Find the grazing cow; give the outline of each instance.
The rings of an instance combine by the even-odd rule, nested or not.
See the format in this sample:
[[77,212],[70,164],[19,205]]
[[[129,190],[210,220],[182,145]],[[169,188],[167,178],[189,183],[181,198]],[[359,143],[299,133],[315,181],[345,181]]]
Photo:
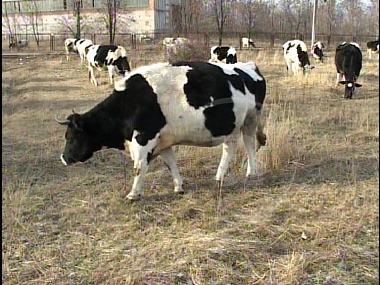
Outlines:
[[28,41],[26,40],[20,40],[12,42],[9,45],[9,49],[17,48],[16,49],[18,50],[22,48],[26,48],[28,45]]
[[210,62],[223,63],[232,64],[237,63],[237,56],[235,48],[227,46],[214,46],[212,47],[211,48],[211,57],[209,61]]
[[344,42],[336,48],[335,60],[335,64],[337,72],[337,76],[336,85],[339,83],[345,85],[345,99],[352,99],[353,94],[355,90],[355,87],[360,87],[363,85],[356,82],[360,74],[362,66],[362,53],[360,48],[358,44],[353,42],[350,43]]
[[376,41],[371,41],[367,42],[367,51],[370,59],[371,59],[371,55],[372,53],[377,54],[379,54],[379,40],[374,40]]
[[256,47],[252,39],[246,37],[242,37],[241,40],[241,47],[244,48],[250,48],[250,47],[254,48]]
[[172,37],[165,37],[163,40],[162,44],[165,46],[171,44],[173,44],[174,40],[174,38]]
[[152,42],[153,42],[154,39],[151,37],[147,35],[143,34],[141,35],[139,35],[139,41],[142,43],[144,43],[148,44]]
[[179,38],[174,38],[173,41],[174,44],[179,45],[183,45],[190,44],[190,40],[186,38],[182,37],[177,37]]
[[294,75],[298,74],[299,69],[302,69],[304,76],[309,71],[315,67],[311,66],[307,52],[307,46],[303,41],[299,40],[291,40],[283,44],[283,49],[285,62],[287,66],[287,72],[291,70]]
[[315,60],[321,63],[323,63],[323,58],[324,56],[323,51],[324,47],[323,43],[319,42],[315,42],[312,47],[311,52],[312,55]]
[[183,61],[172,64],[161,63],[141,67],[134,70],[126,77],[115,83],[115,89],[109,97],[84,114],[70,114],[65,121],[55,118],[59,124],[68,125],[65,136],[66,144],[60,160],[66,165],[86,161],[102,148],[114,148],[127,152],[128,148],[134,163],[135,176],[132,188],[127,198],[133,200],[139,198],[142,193],[143,181],[150,162],[159,154],[170,170],[173,177],[175,192],[183,192],[182,179],[178,171],[172,145],[187,145],[209,147],[223,144],[223,154],[216,175],[216,179],[221,187],[230,160],[234,155],[238,138],[242,135],[248,157],[247,178],[256,174],[255,149],[255,136],[258,143],[257,148],[266,143],[261,116],[266,90],[266,81],[254,63],[239,63],[232,65],[203,62],[187,62]]
[[81,65],[82,63],[83,65],[86,58],[86,53],[89,47],[95,44],[91,41],[92,40],[86,39],[67,38],[65,41],[66,58],[68,62],[70,59],[70,53],[78,53],[80,57],[81,61]]
[[87,59],[88,62],[89,76],[90,81],[95,85],[98,85],[94,73],[94,68],[101,70],[106,67],[107,67],[109,75],[110,84],[113,84],[113,79],[115,72],[123,75],[131,70],[129,64],[126,50],[122,46],[110,45],[93,45],[88,48]]

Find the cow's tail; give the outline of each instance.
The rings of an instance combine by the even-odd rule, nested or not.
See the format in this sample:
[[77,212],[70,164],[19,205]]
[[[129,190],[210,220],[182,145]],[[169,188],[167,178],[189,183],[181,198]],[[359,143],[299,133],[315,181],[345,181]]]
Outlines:
[[265,133],[264,132],[264,125],[262,119],[262,113],[261,115],[262,110],[260,110],[257,112],[257,116],[256,118],[257,122],[256,135],[256,139],[258,143],[256,146],[256,152],[261,146],[265,146],[266,145],[267,137]]

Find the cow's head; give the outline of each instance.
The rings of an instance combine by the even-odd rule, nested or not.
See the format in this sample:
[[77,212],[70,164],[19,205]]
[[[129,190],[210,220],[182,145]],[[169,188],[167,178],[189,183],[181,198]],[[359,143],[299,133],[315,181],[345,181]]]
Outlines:
[[66,165],[72,164],[78,162],[83,162],[87,160],[92,157],[95,152],[101,149],[101,144],[97,138],[93,135],[86,131],[82,116],[80,114],[74,113],[67,117],[67,119],[62,121],[55,118],[58,123],[62,125],[67,125],[67,129],[65,135],[66,142],[63,154],[61,154],[61,161]]
[[307,52],[302,50],[300,45],[297,46],[297,51],[299,62],[300,67],[302,68],[303,74],[305,74],[310,71],[310,70],[314,68],[314,66],[311,66],[310,63],[309,58]]
[[355,82],[351,80],[343,80],[338,82],[341,84],[344,84],[345,86],[345,98],[348,99],[352,99],[353,93],[354,95],[355,87],[361,87],[362,85],[362,84]]
[[114,65],[117,69],[119,74],[124,75],[127,71],[129,72],[131,71],[130,66],[129,64],[126,50],[122,47],[120,46],[114,51],[109,51],[106,60],[109,66],[110,65]]

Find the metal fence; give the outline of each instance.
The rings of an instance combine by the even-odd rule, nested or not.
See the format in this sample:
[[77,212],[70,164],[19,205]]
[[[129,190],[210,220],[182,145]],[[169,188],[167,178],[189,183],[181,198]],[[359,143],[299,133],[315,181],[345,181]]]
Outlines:
[[[165,37],[185,37],[189,39],[194,46],[204,46],[209,47],[214,45],[218,45],[219,37],[217,33],[195,33],[184,35],[161,33],[135,34],[125,33],[115,35],[115,44],[124,46],[128,50],[148,49],[162,45],[162,39]],[[65,39],[72,36],[65,34],[48,34],[28,35],[22,34],[6,35],[2,34],[2,52],[10,51],[9,43],[20,40],[28,40],[28,46],[24,49],[33,52],[64,52],[64,43]],[[276,47],[280,48],[285,41],[296,38],[294,33],[255,33],[252,38],[257,48],[265,48]],[[323,42],[327,48],[333,48],[338,44],[344,41],[353,41],[359,43],[363,48],[366,47],[366,42],[377,39],[376,35],[364,35],[356,36],[340,34],[334,35],[316,34],[316,40]],[[243,33],[234,32],[232,33],[224,33],[223,38],[223,45],[228,45],[240,48],[240,38],[247,35]],[[93,33],[90,34],[82,34],[82,38],[90,39],[96,44],[109,44],[109,34]],[[311,35],[307,34],[299,34],[297,38],[303,40],[308,44],[310,43]]]

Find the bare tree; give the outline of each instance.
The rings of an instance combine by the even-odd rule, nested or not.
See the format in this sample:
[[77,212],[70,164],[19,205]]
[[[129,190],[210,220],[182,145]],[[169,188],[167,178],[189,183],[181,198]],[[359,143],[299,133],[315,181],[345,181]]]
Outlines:
[[83,4],[82,0],[73,0],[74,14],[74,16],[76,20],[76,32],[75,36],[77,39],[81,38],[81,10],[83,6]]
[[18,29],[18,23],[17,14],[15,13],[15,9],[11,9],[15,7],[10,7],[10,5],[15,5],[15,3],[13,2],[3,2],[2,5],[2,15],[3,19],[2,24],[6,29],[8,32],[10,43],[13,43],[17,41],[16,36]]
[[114,44],[115,42],[116,26],[117,22],[118,10],[120,7],[120,0],[106,0],[105,3],[106,11],[104,15],[103,14],[103,19],[105,23],[109,36],[109,44]]
[[251,38],[251,34],[253,33],[253,29],[254,27],[257,10],[257,2],[254,0],[247,0],[243,8],[242,15],[243,13],[244,25],[245,25],[247,30],[248,38]]
[[25,1],[24,4],[25,10],[22,14],[22,17],[24,22],[26,26],[30,26],[32,30],[32,33],[37,45],[38,48],[40,44],[39,28],[40,28],[41,15],[38,4],[40,2],[34,1]]
[[219,37],[219,45],[222,45],[222,42],[224,30],[227,18],[229,14],[230,10],[230,5],[231,1],[229,0],[213,0],[213,10],[218,31]]
[[199,22],[201,15],[201,11],[203,11],[203,4],[201,0],[181,0],[181,9],[179,13],[181,18],[181,25],[179,31],[184,33],[185,37],[189,32],[195,31],[193,30],[199,31]]

